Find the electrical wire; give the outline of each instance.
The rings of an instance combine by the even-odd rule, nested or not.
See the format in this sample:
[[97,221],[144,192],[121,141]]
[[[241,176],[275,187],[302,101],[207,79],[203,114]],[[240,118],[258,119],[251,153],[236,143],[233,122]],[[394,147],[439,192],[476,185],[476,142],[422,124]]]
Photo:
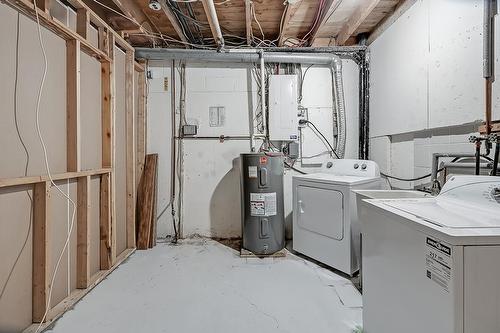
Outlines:
[[69,231],[66,240],[56,263],[50,284],[48,290],[49,288],[45,312],[35,333],[39,332],[46,319],[49,310],[54,284],[64,253],[68,247],[70,241],[75,219],[76,211],[76,205],[69,195],[64,192],[54,181],[51,174],[47,150],[40,128],[40,104],[47,73],[48,65],[48,61],[42,36],[41,27],[38,11],[37,0],[34,0],[34,8],[36,17],[37,31],[40,48],[42,52],[44,64],[43,67],[43,73],[38,90],[36,104],[36,130],[43,152],[46,171],[51,185],[65,198],[70,202],[73,207],[73,211]]
[[[398,177],[389,175],[381,172],[380,174],[384,177],[390,179],[398,180],[399,181],[410,182],[422,180],[428,178],[432,176],[432,174],[426,174],[426,175],[414,178],[405,179],[405,178]],[[440,172],[441,172],[445,169],[443,168],[442,168],[437,171]]]
[[307,173],[294,167],[293,166],[288,164],[289,163],[284,162],[285,167],[286,167],[303,175],[306,175]]
[[[24,176],[27,176],[30,158],[29,152],[20,131],[18,117],[18,102],[17,104],[18,94],[19,62],[19,52],[20,30],[20,12],[17,13],[16,34],[16,41],[15,64],[15,70],[14,91],[13,95],[14,117],[15,126],[18,137],[26,156],[26,159],[24,172]],[[1,300],[5,292],[7,286],[19,261],[19,260],[25,249],[28,242],[32,227],[33,209],[33,200],[29,191],[25,191],[30,203],[29,218],[28,229],[22,246],[14,262],[0,291],[0,300]]]
[[313,123],[308,120],[302,120],[305,122],[309,125],[313,127],[316,132],[320,135],[327,144],[331,151],[336,157],[338,159],[340,159],[339,155],[338,155],[333,147],[327,139],[323,134]]

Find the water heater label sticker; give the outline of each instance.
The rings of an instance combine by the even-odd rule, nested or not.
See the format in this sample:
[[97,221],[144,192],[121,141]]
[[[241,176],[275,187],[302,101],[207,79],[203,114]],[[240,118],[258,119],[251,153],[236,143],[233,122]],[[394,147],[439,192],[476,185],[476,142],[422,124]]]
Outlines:
[[258,178],[258,170],[257,166],[249,166],[248,169],[248,174],[249,178]]
[[273,216],[277,215],[277,198],[276,193],[250,193],[250,210],[251,216]]
[[451,247],[437,240],[427,237],[426,240],[426,276],[431,280],[440,286],[446,291],[450,292],[450,286],[453,260],[452,262],[452,251]]

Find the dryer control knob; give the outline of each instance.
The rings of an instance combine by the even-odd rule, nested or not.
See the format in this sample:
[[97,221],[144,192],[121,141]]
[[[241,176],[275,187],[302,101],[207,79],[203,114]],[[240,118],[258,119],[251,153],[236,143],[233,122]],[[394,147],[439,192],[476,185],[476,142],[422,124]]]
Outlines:
[[357,164],[354,164],[354,169],[358,169],[359,168],[359,164],[355,163]]
[[333,164],[332,162],[328,162],[326,166],[328,169],[332,168]]
[[363,169],[361,170],[366,170],[367,169],[367,165],[366,164],[362,164],[361,168]]

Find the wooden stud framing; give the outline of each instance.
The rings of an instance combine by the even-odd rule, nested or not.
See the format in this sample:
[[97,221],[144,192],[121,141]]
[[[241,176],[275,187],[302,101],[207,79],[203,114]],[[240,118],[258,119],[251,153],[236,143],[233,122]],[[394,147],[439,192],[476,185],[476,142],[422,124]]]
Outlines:
[[45,323],[40,326],[39,324],[33,324],[23,331],[23,333],[38,333],[43,331],[51,326],[55,320],[59,319],[65,312],[69,310],[88,293],[101,282],[110,274],[122,263],[134,253],[136,249],[127,249],[118,256],[115,264],[107,270],[100,271],[93,276],[92,277],[89,287],[85,289],[78,289],[74,291],[66,298],[53,308],[49,312]]
[[137,149],[136,154],[136,188],[140,180],[143,172],[146,152],[147,142],[146,143],[147,133],[147,122],[146,105],[147,101],[146,90],[146,75],[145,71],[141,71],[143,72],[139,72],[138,79],[138,106],[136,124],[136,145]]
[[78,178],[77,183],[77,288],[81,289],[85,289],[89,286],[90,280],[90,229],[89,231],[90,223],[90,192],[91,194],[90,186],[91,180],[90,176],[86,176]]
[[49,244],[50,238],[50,216],[49,212],[50,202],[50,182],[42,182],[34,185],[33,232],[33,242],[32,253],[33,259],[32,282],[32,315],[34,323],[40,323],[44,316],[48,302],[48,296],[50,281],[50,248]]
[[252,39],[252,19],[251,8],[252,4],[251,0],[245,0],[245,13],[246,31],[247,45],[251,47]]
[[344,45],[345,43],[353,34],[371,13],[377,6],[381,0],[369,0],[364,2],[356,9],[354,13],[345,24],[337,36],[336,41],[338,45]]
[[80,171],[80,157],[81,153],[80,144],[80,53],[80,40],[69,40],[66,42],[67,48],[66,72],[67,80],[67,164],[67,170],[71,172],[76,172]]
[[90,22],[90,16],[88,10],[85,8],[78,8],[77,11],[77,25],[76,30],[79,35],[86,39],[88,38],[88,34]]
[[[24,185],[34,184],[49,181],[49,177],[46,175],[40,176],[33,176],[10,178],[0,178],[0,188],[10,187]],[[55,181],[64,180],[68,180],[86,176],[94,176],[106,174],[111,173],[111,169],[107,168],[99,169],[91,170],[76,172],[70,172],[59,174],[52,174],[52,179]]]
[[44,12],[48,13],[50,8],[51,0],[36,0],[36,4],[38,8]]
[[110,174],[106,174],[101,177],[100,186],[100,269],[105,270],[109,269],[112,265],[112,248],[111,243],[112,239],[111,235],[112,231],[111,222],[111,178]]
[[[67,133],[67,172],[52,175],[53,181],[77,179],[77,213],[76,217],[77,239],[77,290],[53,308],[47,310],[50,278],[50,213],[50,183],[47,175],[11,178],[0,178],[0,188],[11,187],[32,184],[34,188],[33,228],[32,314],[34,323],[40,322],[47,311],[46,321],[42,326],[42,331],[105,277],[135,250],[135,222],[136,158],[135,153],[136,145],[134,117],[134,69],[139,70],[142,83],[139,89],[141,93],[138,112],[145,126],[145,78],[144,67],[135,64],[133,48],[80,0],[66,0],[77,12],[77,25],[76,32],[50,16],[50,0],[37,0],[37,9],[33,4],[33,0],[4,0],[7,4],[33,20],[38,13],[41,25],[66,41],[67,71]],[[80,122],[81,105],[80,94],[80,63],[81,51],[101,61],[101,81],[102,169],[81,171]],[[115,43],[127,53],[126,79],[127,183],[127,249],[121,254],[116,254],[116,222],[114,162],[115,158],[115,94],[114,51]],[[90,192],[91,176],[100,176],[100,202],[99,206],[100,244],[100,272],[91,277],[89,264],[90,260]],[[99,44],[96,48],[87,38],[91,22],[98,28]],[[38,332],[38,325],[31,325],[25,332]],[[145,127],[142,131],[145,151]]]
[[127,245],[128,248],[134,248],[136,236],[135,227],[135,213],[136,197],[135,166],[136,162],[135,157],[135,137],[134,114],[134,83],[135,79],[134,70],[134,51],[126,51],[126,64],[125,68],[126,88],[126,101],[125,105],[126,121],[126,177],[127,205],[126,223]]

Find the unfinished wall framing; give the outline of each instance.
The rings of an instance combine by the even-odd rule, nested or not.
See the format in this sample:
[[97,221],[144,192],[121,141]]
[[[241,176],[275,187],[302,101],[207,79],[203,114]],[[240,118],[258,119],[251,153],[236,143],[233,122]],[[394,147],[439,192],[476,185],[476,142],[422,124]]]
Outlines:
[[[51,177],[40,168],[20,174],[15,163],[0,174],[0,199],[5,199],[3,204],[8,205],[10,193],[26,192],[32,201],[32,212],[28,214],[17,212],[16,216],[30,215],[31,233],[26,239],[30,244],[32,260],[31,293],[31,325],[23,332],[33,332],[45,329],[103,279],[135,250],[135,215],[136,181],[141,175],[145,150],[145,75],[143,66],[135,62],[133,48],[80,0],[68,0],[76,13],[76,29],[72,29],[51,15],[49,1],[11,0],[4,3],[35,22],[37,13],[41,26],[53,33],[54,38],[66,43],[65,68],[66,82],[57,86],[58,90],[66,86],[65,128],[60,128],[57,124],[64,124],[64,119],[54,122],[51,117],[45,124],[52,131],[65,131],[61,144],[65,146],[65,164],[52,168]],[[61,252],[60,240],[53,239],[56,214],[52,210],[58,195],[54,184],[75,187],[75,195],[71,194],[76,204],[76,214],[74,224],[75,235],[68,233],[75,259],[75,283],[72,287],[68,281],[68,292],[63,299],[58,298],[49,302],[49,292],[54,267],[53,252]],[[84,63],[95,62],[100,70],[100,89],[100,96],[91,96],[100,99],[100,109],[89,109],[89,103],[82,100],[82,67]],[[124,92],[123,109],[116,109],[116,84],[115,49],[122,50],[125,54]],[[100,138],[100,148],[92,147],[85,149],[87,137],[94,134],[89,132],[88,112],[95,114],[101,124],[90,124]],[[116,142],[117,127],[116,120],[117,113],[123,115],[125,122],[123,130],[125,141]],[[125,193],[116,192],[116,169],[121,169],[125,174]],[[117,230],[121,227],[125,229],[126,245],[123,251],[117,251]],[[123,202],[126,211],[125,221],[117,221],[116,207],[117,201]],[[121,144],[126,156],[124,165],[116,165],[116,149]],[[88,155],[83,152],[90,149],[99,150],[98,163],[88,161]],[[18,329],[20,323],[5,327],[0,322],[0,331]],[[90,30],[97,31],[98,42],[91,41]],[[2,11],[10,10],[4,4],[0,4]],[[86,117],[87,125],[82,124],[82,117]],[[18,210],[19,206],[15,205],[9,209]],[[82,108],[83,104],[87,106],[84,114]],[[98,227],[92,230],[92,222]],[[71,265],[68,259],[68,273]],[[91,267],[94,261],[96,269]],[[93,243],[98,244],[91,249]],[[136,92],[139,99],[135,100]],[[27,208],[21,205],[23,211]],[[136,121],[138,126],[136,135]]]

